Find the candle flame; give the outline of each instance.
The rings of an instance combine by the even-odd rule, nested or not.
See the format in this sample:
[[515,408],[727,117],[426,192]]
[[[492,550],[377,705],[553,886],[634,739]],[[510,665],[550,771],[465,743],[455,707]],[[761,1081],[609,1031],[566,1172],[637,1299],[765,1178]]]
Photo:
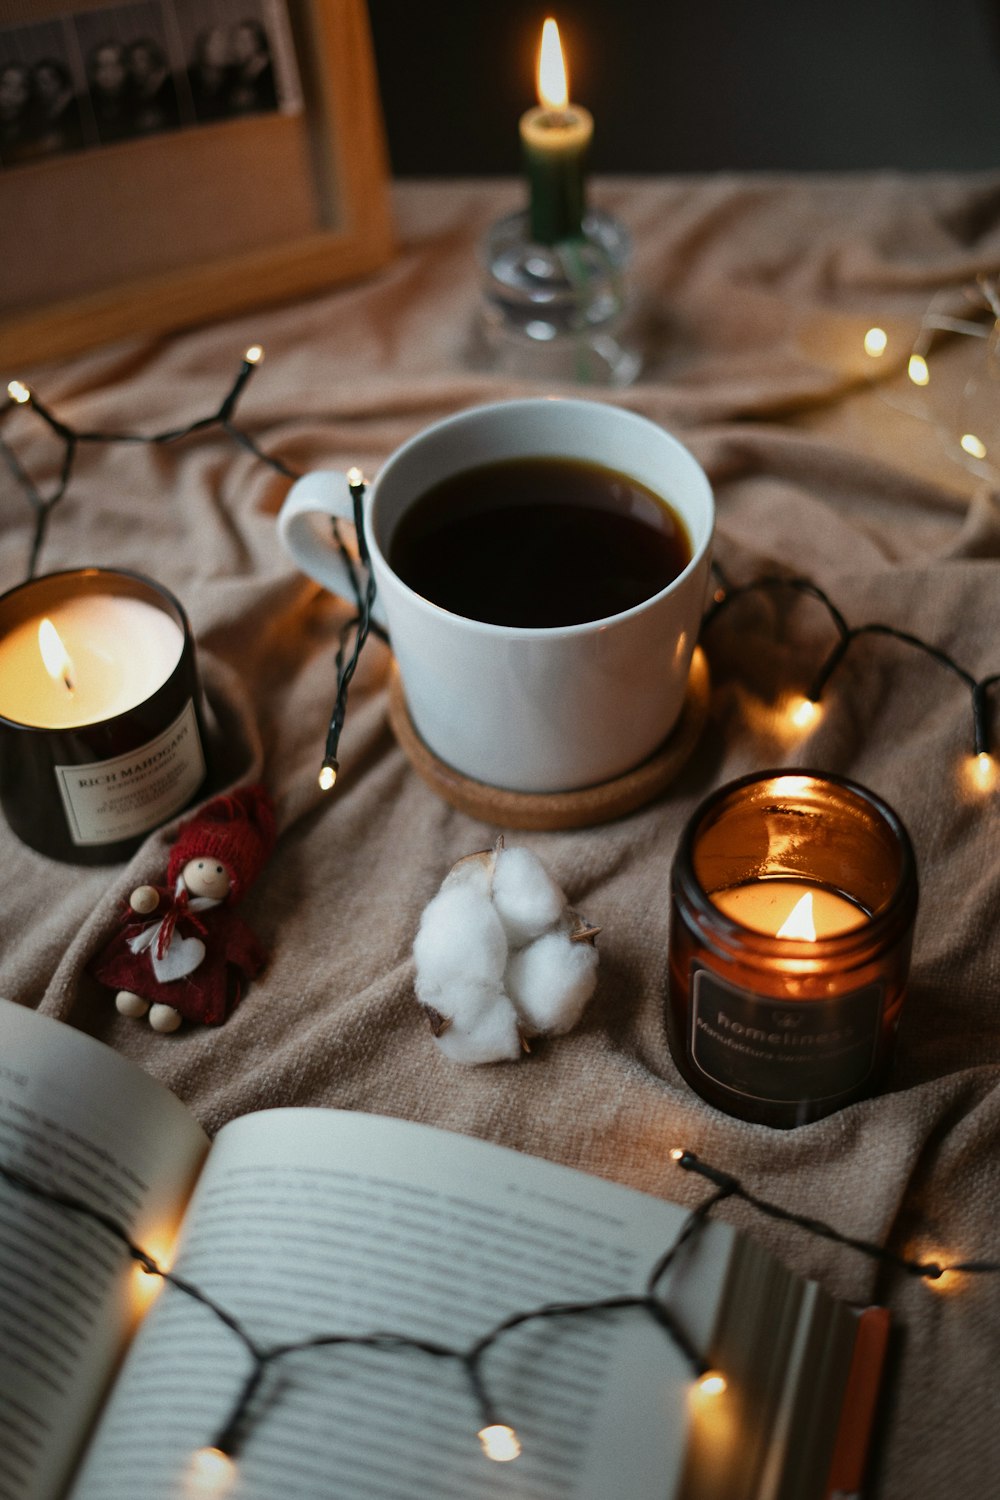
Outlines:
[[567,73],[557,23],[553,18],[547,18],[544,22],[538,60],[537,83],[539,101],[544,108],[555,111],[566,110],[569,98]]
[[797,902],[782,925],[778,930],[776,936],[782,938],[791,938],[816,941],[816,934],[813,911],[813,892],[805,893]]
[[40,623],[38,633],[39,650],[46,670],[54,680],[61,681],[69,694],[74,691],[74,665],[52,621],[46,617]]

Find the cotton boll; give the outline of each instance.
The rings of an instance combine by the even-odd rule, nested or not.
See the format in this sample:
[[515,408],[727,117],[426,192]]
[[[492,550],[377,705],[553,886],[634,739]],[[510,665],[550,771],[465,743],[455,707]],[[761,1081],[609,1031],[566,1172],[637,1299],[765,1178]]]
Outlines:
[[600,929],[567,907],[566,898],[535,854],[524,848],[505,850],[502,835],[493,848],[458,861],[425,911],[414,943],[416,996],[424,1007],[437,1046],[453,1061],[467,1065],[519,1058],[524,1035],[563,1033],[575,1025],[595,987],[598,957],[593,942]]
[[565,909],[565,897],[538,857],[529,848],[518,847],[499,851],[493,881],[493,901],[512,947],[520,947],[555,924]]
[[560,1034],[570,1030],[579,1019],[596,986],[598,959],[597,949],[588,942],[572,942],[567,932],[559,931],[545,934],[511,956],[505,978],[505,985],[528,1033]]
[[438,1001],[430,997],[453,979],[492,984],[499,990],[507,958],[508,946],[501,922],[488,898],[472,882],[443,887],[425,909],[413,947],[417,976],[417,992],[421,999],[440,1008]]
[[484,986],[470,986],[455,982],[442,995],[444,1013],[452,1016],[452,1024],[435,1039],[440,1050],[453,1061],[469,1065],[516,1059],[522,1054],[517,1015],[507,996],[499,989],[490,991]]

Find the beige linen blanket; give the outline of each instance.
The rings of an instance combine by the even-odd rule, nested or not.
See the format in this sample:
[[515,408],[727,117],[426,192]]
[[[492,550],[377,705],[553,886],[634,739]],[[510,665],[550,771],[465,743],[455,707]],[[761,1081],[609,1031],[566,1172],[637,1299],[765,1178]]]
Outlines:
[[[690,1204],[706,1189],[669,1162],[670,1147],[688,1145],[765,1196],[906,1253],[967,1258],[999,1256],[1000,978],[998,795],[974,794],[963,777],[972,735],[968,693],[926,657],[885,639],[854,648],[811,735],[788,738],[771,709],[785,690],[806,685],[833,642],[828,619],[808,600],[749,602],[719,619],[705,638],[713,683],[709,724],[689,766],[654,804],[604,828],[510,837],[537,850],[577,907],[602,928],[599,990],[579,1030],[516,1064],[461,1070],[438,1055],[414,999],[411,943],[421,911],[456,858],[492,842],[498,830],[452,811],[417,778],[386,725],[386,647],[369,644],[352,688],[337,791],[325,797],[316,787],[345,607],[298,574],[277,543],[274,523],[287,483],[216,431],[170,448],[87,448],[52,525],[44,569],[99,562],[149,572],[179,594],[194,624],[213,723],[214,787],[263,777],[278,802],[280,840],[271,862],[241,909],[270,952],[270,964],[225,1026],[162,1037],[123,1017],[85,970],[134,884],[163,877],[173,825],[150,837],[127,867],[81,870],[34,855],[1,826],[0,992],[96,1035],[175,1089],[210,1130],[253,1108],[304,1103],[390,1113],[478,1135]],[[830,592],[851,625],[877,620],[935,641],[977,678],[1000,670],[1000,505],[994,488],[949,458],[943,441],[956,419],[898,374],[931,296],[1000,268],[1000,177],[910,178],[882,175],[832,179],[712,178],[598,184],[595,196],[631,226],[652,341],[645,374],[630,391],[591,393],[638,411],[680,434],[708,469],[718,497],[717,557],[736,583],[783,568],[806,573]],[[819,767],[862,781],[894,805],[912,833],[922,887],[911,984],[892,1084],[882,1096],[788,1133],[747,1125],[713,1112],[678,1079],[663,1032],[669,873],[679,831],[699,799],[725,779],[773,765]],[[241,420],[263,446],[296,467],[361,465],[368,473],[422,425],[468,404],[550,388],[497,378],[469,364],[469,333],[477,302],[476,240],[492,219],[518,204],[515,184],[411,184],[396,192],[401,249],[389,268],[363,284],[157,342],[139,340],[25,374],[61,416],[87,428],[165,428],[210,411],[228,387],[247,344],[260,340],[267,356],[241,406]],[[874,1485],[880,1500],[973,1500],[997,1492],[1000,1278],[968,1282],[946,1294],[731,1204],[721,1211],[844,1298],[886,1300],[902,1333],[881,1424]],[[21,580],[31,537],[28,508],[6,474],[0,480],[0,583]],[[15,413],[3,432],[44,488],[55,480],[60,453],[30,412]],[[955,338],[939,356],[963,379],[986,366],[985,341]],[[877,367],[861,346],[870,324],[889,331],[890,348]],[[983,441],[1000,443],[996,399]]]

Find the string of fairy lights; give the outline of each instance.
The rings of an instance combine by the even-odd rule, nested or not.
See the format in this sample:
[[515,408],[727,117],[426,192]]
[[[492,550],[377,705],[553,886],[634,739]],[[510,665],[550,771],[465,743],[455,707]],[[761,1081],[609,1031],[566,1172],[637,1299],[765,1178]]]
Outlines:
[[714,1185],[717,1191],[715,1203],[727,1198],[738,1199],[763,1215],[800,1228],[808,1234],[846,1247],[919,1279],[943,1285],[947,1278],[965,1274],[1000,1274],[1000,1261],[992,1260],[941,1261],[904,1256],[889,1248],[872,1241],[846,1234],[824,1221],[786,1209],[747,1190],[737,1178],[704,1162],[691,1150],[676,1148],[669,1154],[681,1169],[697,1174]]
[[[8,412],[23,407],[36,414],[63,446],[56,482],[48,495],[43,495],[9,442],[0,434],[0,455],[31,508],[34,518],[26,581],[36,577],[52,514],[67,493],[81,445],[112,444],[167,446],[216,427],[237,444],[282,477],[293,480],[302,474],[279,458],[266,452],[235,419],[240,398],[265,355],[261,344],[247,347],[234,381],[215,411],[187,423],[152,433],[77,429],[55,414],[31,387],[17,378],[8,383],[5,404],[0,405],[0,425]],[[319,779],[323,791],[333,787],[338,772],[337,749],[346,715],[348,692],[363,645],[372,632],[385,638],[382,630],[371,618],[375,587],[370,571],[364,586],[338,520],[332,519],[333,539],[347,570],[356,613],[342,625],[336,658],[336,692]],[[348,476],[354,503],[360,561],[364,567],[368,559],[360,508],[365,486],[361,471],[353,467]],[[347,641],[354,636],[352,651],[347,655]]]
[[[998,383],[1000,379],[1000,276],[980,274],[974,281],[959,288],[944,288],[935,293],[924,312],[915,339],[898,338],[878,325],[868,328],[862,340],[870,375],[890,373],[904,360],[909,386],[925,394],[917,402],[887,388],[880,377],[881,396],[885,403],[935,427],[945,455],[979,478],[994,483],[1000,480],[1000,461],[995,440]],[[938,379],[932,377],[932,351],[942,337],[952,339],[956,336],[976,339],[983,344],[982,356],[970,373],[964,373],[958,390],[948,389],[949,410],[946,421],[931,398]]]
[[[53,412],[31,387],[18,379],[8,383],[6,405],[0,406],[0,426],[9,410],[25,406],[37,415],[63,446],[56,484],[47,496],[42,495],[11,444],[0,434],[0,456],[35,514],[27,577],[35,577],[53,512],[68,491],[80,445],[113,443],[168,445],[216,427],[282,477],[294,480],[301,473],[263,449],[236,420],[238,403],[265,353],[258,343],[246,350],[234,381],[217,409],[188,423],[151,434],[77,429]],[[856,640],[883,636],[922,652],[961,681],[971,697],[972,743],[969,780],[978,791],[990,791],[1000,780],[990,729],[989,694],[1000,679],[1000,672],[978,679],[941,648],[910,631],[876,621],[852,627],[828,594],[808,578],[767,576],[734,587],[715,564],[719,585],[703,625],[703,634],[721,613],[749,594],[791,590],[811,597],[825,607],[837,636],[834,645],[803,695],[795,695],[787,712],[794,728],[806,732],[817,722],[824,693]],[[318,780],[324,792],[334,787],[339,771],[338,748],[346,717],[349,688],[369,634],[386,635],[372,619],[375,585],[369,564],[361,504],[366,484],[359,468],[348,473],[362,578],[337,519],[332,520],[333,539],[348,570],[355,613],[342,625],[335,662],[336,687]],[[961,289],[964,316],[955,315],[955,292],[947,288],[930,301],[905,365],[910,382],[921,389],[931,383],[931,348],[938,336],[967,334],[988,340],[988,352],[1000,381],[1000,278],[980,276],[972,286]],[[961,432],[954,455],[983,478],[1000,474],[987,463],[987,444],[978,432]],[[867,330],[862,344],[873,368],[891,351],[889,335],[875,325]],[[967,425],[960,411],[959,426]]]
[[687,1215],[676,1237],[651,1268],[643,1291],[580,1301],[550,1302],[508,1315],[464,1346],[453,1346],[407,1333],[381,1330],[366,1334],[327,1332],[292,1341],[263,1346],[234,1314],[192,1281],[167,1268],[133,1240],[124,1226],[111,1216],[78,1197],[44,1185],[16,1169],[0,1163],[0,1177],[14,1189],[99,1226],[120,1244],[144,1274],[155,1277],[205,1308],[239,1340],[250,1359],[250,1370],[232,1403],[224,1423],[205,1446],[195,1451],[192,1466],[202,1480],[218,1479],[220,1489],[229,1475],[250,1427],[249,1408],[268,1370],[289,1355],[307,1350],[348,1346],[372,1348],[385,1352],[419,1352],[432,1359],[449,1361],[460,1368],[479,1416],[478,1438],[484,1455],[495,1462],[508,1462],[521,1455],[521,1444],[515,1429],[503,1420],[487,1386],[482,1366],[486,1354],[510,1333],[530,1322],[572,1319],[629,1310],[645,1314],[662,1329],[688,1368],[692,1381],[708,1396],[720,1395],[726,1388],[725,1376],[710,1367],[668,1302],[656,1291],[661,1280],[717,1204],[732,1191],[728,1186],[718,1189]]
[[530,1322],[583,1318],[628,1310],[646,1315],[662,1329],[687,1366],[693,1388],[708,1398],[722,1397],[727,1389],[726,1371],[712,1367],[687,1333],[680,1317],[656,1290],[662,1278],[719,1205],[730,1198],[741,1201],[760,1214],[797,1227],[812,1236],[831,1241],[936,1287],[953,1284],[955,1277],[999,1274],[1000,1261],[975,1259],[948,1261],[903,1255],[887,1246],[842,1232],[825,1221],[794,1212],[747,1189],[739,1179],[706,1162],[686,1148],[674,1148],[669,1157],[680,1169],[703,1178],[714,1190],[687,1214],[678,1234],[653,1265],[642,1291],[582,1301],[551,1302],[511,1313],[464,1346],[455,1346],[406,1333],[382,1330],[370,1333],[324,1332],[299,1340],[266,1345],[259,1342],[239,1318],[190,1280],[163,1265],[132,1239],[124,1225],[84,1199],[43,1184],[15,1168],[0,1163],[0,1177],[13,1189],[98,1226],[117,1242],[140,1270],[197,1303],[231,1332],[250,1357],[251,1369],[232,1402],[225,1421],[203,1446],[192,1451],[191,1469],[204,1493],[222,1493],[229,1487],[240,1452],[253,1424],[249,1408],[267,1372],[289,1355],[306,1350],[361,1346],[389,1353],[418,1352],[433,1360],[450,1362],[461,1370],[480,1421],[476,1436],[487,1459],[506,1463],[519,1457],[523,1449],[516,1430],[506,1422],[488,1388],[482,1370],[484,1356],[508,1334]]
[[825,591],[807,577],[766,575],[739,586],[731,584],[719,563],[713,562],[713,570],[719,581],[712,603],[703,620],[702,638],[718,616],[747,596],[787,591],[806,596],[822,604],[834,627],[837,639],[803,695],[793,695],[787,711],[794,726],[804,732],[812,728],[819,717],[823,695],[854,642],[866,637],[885,637],[920,651],[958,678],[969,692],[972,724],[971,747],[975,776],[983,790],[992,785],[996,775],[989,716],[989,692],[1000,680],[1000,672],[977,679],[946,652],[912,633],[887,624],[874,622],[851,627],[841,611]]

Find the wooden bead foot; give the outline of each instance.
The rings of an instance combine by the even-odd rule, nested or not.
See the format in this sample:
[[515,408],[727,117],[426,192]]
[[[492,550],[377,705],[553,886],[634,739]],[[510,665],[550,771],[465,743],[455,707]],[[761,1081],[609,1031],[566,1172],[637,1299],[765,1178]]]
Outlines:
[[149,1013],[149,1023],[152,1028],[159,1033],[168,1034],[176,1030],[181,1024],[182,1018],[179,1012],[172,1007],[158,1002],[152,1006]]
[[118,1012],[123,1015],[134,1018],[142,1018],[149,1009],[149,1002],[133,992],[122,990],[117,993],[115,1002]]

